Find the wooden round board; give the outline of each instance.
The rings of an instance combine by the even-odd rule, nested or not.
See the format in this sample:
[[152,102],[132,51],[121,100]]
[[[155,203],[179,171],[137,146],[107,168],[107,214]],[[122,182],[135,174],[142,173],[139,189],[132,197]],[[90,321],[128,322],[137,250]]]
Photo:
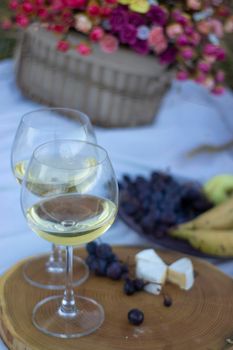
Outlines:
[[[92,349],[99,350],[188,350],[216,350],[233,349],[232,345],[228,345],[226,339],[233,337],[233,280],[225,275],[209,264],[192,257],[195,270],[197,274],[194,287],[188,292],[181,290],[177,287],[168,283],[165,286],[165,293],[171,296],[173,300],[172,307],[163,307],[163,295],[155,296],[142,292],[129,296],[124,295],[122,289],[122,281],[113,281],[106,278],[91,276],[87,282],[79,288],[79,293],[93,298],[102,304],[105,310],[105,322],[99,330],[91,335],[77,339],[66,340],[48,336],[41,333],[32,325],[31,320],[32,309],[37,302],[46,296],[59,293],[36,288],[26,283],[22,276],[22,267],[24,262],[19,263],[6,273],[0,280],[0,334],[9,349],[20,350],[88,350]],[[144,323],[140,326],[134,326],[128,323],[127,314],[130,308],[139,308],[143,311],[145,316]],[[140,248],[113,248],[124,261],[128,256],[133,263],[133,257]],[[181,256],[182,254],[158,251],[162,258],[169,264]],[[86,252],[80,251],[80,256],[85,256]]]

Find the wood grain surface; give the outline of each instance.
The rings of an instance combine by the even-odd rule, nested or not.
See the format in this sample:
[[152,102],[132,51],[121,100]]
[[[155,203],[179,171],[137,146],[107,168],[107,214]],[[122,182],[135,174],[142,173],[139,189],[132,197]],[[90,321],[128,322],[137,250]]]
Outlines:
[[[163,307],[163,295],[155,296],[142,292],[129,296],[124,295],[122,289],[123,281],[112,281],[106,278],[91,276],[88,281],[79,288],[79,294],[94,298],[103,305],[105,312],[105,322],[99,330],[91,335],[77,339],[61,339],[41,334],[32,324],[31,319],[32,309],[37,302],[47,296],[58,294],[57,292],[44,290],[33,287],[26,283],[22,276],[22,267],[25,262],[21,262],[9,270],[0,280],[0,334],[9,349],[21,350],[106,350],[218,350],[233,349],[230,343],[233,336],[233,280],[225,275],[209,264],[196,258],[192,258],[197,276],[194,287],[188,292],[183,291],[167,282],[164,289],[165,293],[171,296],[174,304],[169,308]],[[140,308],[144,313],[145,318],[142,326],[133,326],[128,323],[127,314],[131,308]],[[113,248],[123,260],[129,259],[133,263],[135,253],[140,249],[136,248]],[[158,251],[167,263],[171,263],[182,254]],[[85,251],[79,251],[81,256],[85,256]]]

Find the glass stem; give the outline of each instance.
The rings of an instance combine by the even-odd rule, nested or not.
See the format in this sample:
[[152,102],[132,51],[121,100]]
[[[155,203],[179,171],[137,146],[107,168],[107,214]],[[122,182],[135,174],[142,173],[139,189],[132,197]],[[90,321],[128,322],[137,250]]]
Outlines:
[[61,247],[54,244],[52,246],[52,251],[49,258],[48,262],[46,263],[47,271],[53,273],[64,273],[65,271],[65,265],[63,259],[62,253],[62,249]]
[[74,293],[72,285],[73,275],[73,247],[71,246],[66,246],[66,285],[63,297],[60,308],[59,309],[59,314],[64,317],[73,317],[77,315],[78,310],[75,302]]

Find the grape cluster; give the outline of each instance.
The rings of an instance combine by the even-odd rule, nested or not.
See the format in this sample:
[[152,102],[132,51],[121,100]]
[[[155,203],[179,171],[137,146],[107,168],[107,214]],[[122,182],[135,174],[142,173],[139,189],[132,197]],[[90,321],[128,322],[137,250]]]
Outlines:
[[105,276],[113,280],[118,280],[124,277],[124,276],[128,276],[128,266],[120,261],[117,255],[113,253],[111,246],[105,243],[98,244],[94,241],[86,244],[86,249],[88,253],[86,260],[86,262],[91,272],[92,272],[99,276]]
[[139,226],[144,233],[159,238],[166,235],[170,228],[193,219],[202,213],[210,209],[212,205],[204,194],[200,185],[194,182],[180,182],[170,175],[157,171],[152,173],[148,179],[142,176],[138,176],[134,179],[125,174],[119,184],[120,190],[120,212],[125,216],[129,217],[135,224]]
[[137,292],[142,291],[145,285],[145,283],[142,279],[129,277],[129,268],[127,264],[121,262],[116,254],[112,250],[111,246],[105,243],[98,244],[94,241],[86,244],[86,249],[88,253],[86,260],[86,262],[91,272],[95,273],[98,276],[104,276],[109,278],[113,280],[117,280],[124,279],[123,292],[127,295],[132,295]]
[[145,285],[145,284],[144,280],[138,278],[132,279],[128,277],[127,277],[124,282],[123,290],[126,295],[131,295],[135,294],[135,293],[143,290]]

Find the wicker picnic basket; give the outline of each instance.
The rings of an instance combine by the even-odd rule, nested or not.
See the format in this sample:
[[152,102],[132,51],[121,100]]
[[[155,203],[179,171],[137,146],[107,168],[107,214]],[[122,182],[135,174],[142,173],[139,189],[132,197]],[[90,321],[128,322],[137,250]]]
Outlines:
[[[17,55],[16,74],[18,84],[25,96],[44,104],[56,107],[67,107],[81,110],[89,116],[94,124],[106,127],[120,127],[133,126],[151,123],[155,116],[165,92],[170,84],[171,76],[152,56],[142,56],[123,48],[111,55],[103,53],[98,46],[95,46],[93,54],[87,57],[83,57],[73,50],[63,53],[57,51],[56,46],[58,37],[35,24],[23,32],[20,48]],[[71,41],[77,42],[78,34],[71,34]]]

